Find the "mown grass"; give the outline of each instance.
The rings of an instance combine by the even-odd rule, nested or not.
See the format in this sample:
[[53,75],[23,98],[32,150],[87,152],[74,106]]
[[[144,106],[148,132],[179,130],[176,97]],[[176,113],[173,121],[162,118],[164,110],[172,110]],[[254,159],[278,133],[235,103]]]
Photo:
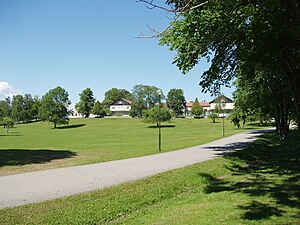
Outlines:
[[284,143],[278,142],[274,134],[267,134],[245,150],[229,154],[224,157],[187,167],[163,173],[149,178],[93,192],[45,202],[0,210],[0,224],[300,224],[300,138],[293,132],[288,141]]
[[[143,123],[141,119],[71,119],[69,125],[57,129],[53,129],[51,124],[45,122],[41,122],[26,124],[19,124],[6,135],[4,130],[0,136],[0,175],[6,175],[25,172],[71,166],[100,162],[154,154],[158,153],[157,146],[158,139],[156,127],[152,127],[147,124]],[[162,129],[162,148],[163,152],[170,151],[206,143],[221,137],[222,123],[212,123],[207,119],[176,119],[171,126],[164,126]],[[230,135],[239,132],[229,121],[225,120],[225,134]]]

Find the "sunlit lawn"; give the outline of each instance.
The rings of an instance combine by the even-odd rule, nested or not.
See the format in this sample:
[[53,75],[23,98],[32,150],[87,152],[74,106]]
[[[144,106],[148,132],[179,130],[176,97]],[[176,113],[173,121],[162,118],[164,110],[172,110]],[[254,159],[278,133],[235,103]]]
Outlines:
[[[79,165],[121,159],[158,153],[158,132],[157,128],[145,123],[140,119],[71,119],[69,125],[60,129],[53,129],[51,124],[47,122],[41,122],[26,124],[19,124],[6,135],[4,128],[0,135],[0,175],[5,175],[46,169]],[[216,139],[221,138],[222,124],[222,120],[214,123],[207,119],[177,119],[171,124],[162,124],[168,126],[162,127],[162,152],[170,151],[206,143]],[[229,121],[225,120],[225,135],[231,135],[240,131],[235,128]]]
[[217,159],[175,170],[170,171],[148,178],[85,194],[78,195],[50,201],[0,210],[0,224],[145,224],[231,224],[300,224],[300,138],[294,132],[286,142],[280,143],[274,135],[268,134],[245,150]]

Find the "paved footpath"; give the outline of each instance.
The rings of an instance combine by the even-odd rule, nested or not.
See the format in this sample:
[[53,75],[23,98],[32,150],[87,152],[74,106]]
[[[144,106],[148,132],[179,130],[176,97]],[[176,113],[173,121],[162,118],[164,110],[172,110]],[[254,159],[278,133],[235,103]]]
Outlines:
[[222,155],[227,152],[243,148],[256,139],[263,131],[251,131],[237,134],[229,137],[224,138],[202,145],[175,151],[146,156],[134,158],[87,165],[41,171],[0,177],[0,208],[12,207],[72,195],[91,191],[147,177],[166,171],[209,160]]

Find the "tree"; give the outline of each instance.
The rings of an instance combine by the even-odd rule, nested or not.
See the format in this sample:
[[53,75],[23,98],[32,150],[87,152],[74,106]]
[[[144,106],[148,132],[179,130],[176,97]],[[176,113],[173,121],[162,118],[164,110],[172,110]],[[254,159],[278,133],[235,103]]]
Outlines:
[[68,116],[69,114],[68,106],[71,104],[68,93],[66,90],[59,86],[55,88],[50,90],[42,97],[41,104],[41,115],[42,119],[46,120],[53,123],[55,128],[59,125],[64,124],[68,124],[69,120]]
[[96,101],[93,107],[92,112],[92,113],[98,117],[104,117],[106,114],[106,112],[105,112],[103,104],[102,104],[98,101]]
[[4,117],[1,122],[3,125],[5,129],[6,127],[6,133],[8,133],[10,128],[13,127],[14,123],[12,118],[8,117]]
[[180,116],[184,113],[184,109],[186,101],[184,95],[183,90],[181,89],[170,89],[170,90],[167,95],[167,103],[168,107],[172,110],[175,115],[176,116]]
[[210,118],[214,124],[216,121],[217,118],[218,120],[218,115],[215,113],[210,113],[208,116],[208,118]]
[[[288,129],[287,122],[291,116],[296,118],[298,125],[300,121],[300,34],[300,8],[296,0],[270,0],[247,1],[227,0],[201,1],[167,0],[166,2],[175,13],[175,19],[165,31],[158,35],[161,45],[167,45],[169,49],[177,51],[174,63],[184,74],[191,70],[203,56],[212,63],[209,69],[202,74],[200,83],[204,92],[209,91],[213,94],[219,92],[221,84],[227,86],[233,78],[243,81],[260,80],[263,86],[270,88],[263,90],[262,95],[278,94],[279,98],[269,103],[277,125],[277,129],[281,139],[285,139]],[[154,1],[141,1],[152,5]],[[265,107],[260,103],[258,109]],[[247,85],[252,85],[250,81]]]
[[237,126],[237,127],[239,130],[241,126],[240,124],[241,118],[239,112],[236,110],[234,110],[229,117],[230,121],[236,126]]
[[191,112],[194,116],[195,118],[199,118],[203,113],[204,111],[202,107],[198,101],[198,99],[196,98],[194,103],[193,104],[192,109],[191,107]]
[[[157,93],[158,88],[154,86],[145,85],[139,84],[141,85],[135,85],[132,90],[133,99],[133,103],[131,107],[132,107],[132,111],[134,111],[137,116],[142,117],[143,113],[143,110],[147,110],[155,106],[155,105],[158,101],[158,97],[159,97]],[[162,100],[164,97],[165,96],[161,96]]]
[[169,109],[161,107],[160,110],[160,116],[159,118],[159,111],[158,106],[154,106],[153,108],[144,111],[144,122],[149,123],[156,123],[158,127],[159,119],[160,118],[160,123],[161,122],[170,122],[172,118],[172,115]]
[[1,119],[1,118],[6,117],[10,117],[11,115],[11,107],[10,98],[6,98],[6,100],[1,100],[0,103],[0,121]]
[[25,94],[23,98],[23,107],[22,114],[23,122],[28,122],[36,118],[38,111],[36,111],[35,107],[34,109],[35,105],[35,101],[32,97],[31,94]]
[[24,99],[22,95],[14,95],[12,101],[12,116],[13,120],[17,123],[21,121],[24,121]]
[[33,119],[37,120],[40,119],[39,113],[40,114],[41,101],[38,96],[34,96],[33,100],[32,109],[31,107],[31,112]]
[[95,103],[95,99],[94,99],[92,90],[90,88],[86,88],[79,94],[80,98],[80,100],[75,106],[75,107],[77,111],[85,116],[85,118],[88,118],[92,110]]

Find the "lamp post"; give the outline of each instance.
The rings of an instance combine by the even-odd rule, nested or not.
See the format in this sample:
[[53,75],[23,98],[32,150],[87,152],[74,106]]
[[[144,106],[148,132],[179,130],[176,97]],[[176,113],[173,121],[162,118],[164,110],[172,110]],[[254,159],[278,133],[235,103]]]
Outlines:
[[224,116],[225,118],[224,112],[225,104],[224,106],[225,102],[223,98],[221,101],[222,105],[221,105],[223,113],[223,119],[222,132],[222,134],[223,138],[225,134],[224,129]]
[[161,151],[161,123],[160,125],[161,120],[161,116],[160,113],[161,115],[160,111],[161,111],[160,109],[161,105],[160,107],[161,103],[161,97],[163,93],[162,94],[162,90],[158,89],[156,93],[157,93],[158,97],[158,129],[159,127],[158,132],[158,150]]

